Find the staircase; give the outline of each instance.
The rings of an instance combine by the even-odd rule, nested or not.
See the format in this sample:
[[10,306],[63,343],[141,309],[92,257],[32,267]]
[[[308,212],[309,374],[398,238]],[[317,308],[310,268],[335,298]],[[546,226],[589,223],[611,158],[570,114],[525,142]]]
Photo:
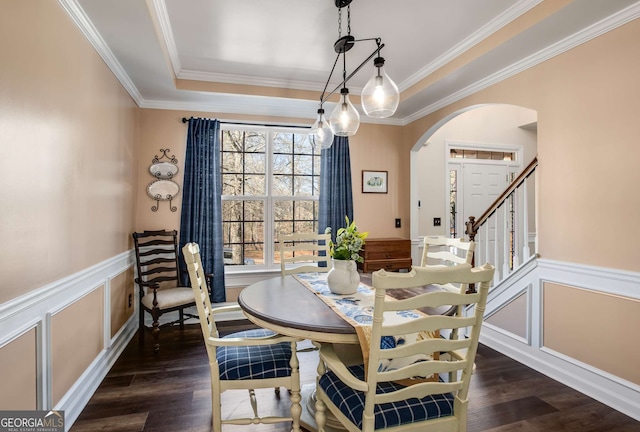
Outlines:
[[519,269],[525,266],[530,266],[537,256],[535,201],[536,169],[539,161],[535,158],[478,219],[472,215],[466,223],[466,233],[470,240],[477,242],[474,257],[474,263],[479,264],[487,262],[495,266],[496,270],[493,283],[494,288],[505,282],[511,275],[515,275]]

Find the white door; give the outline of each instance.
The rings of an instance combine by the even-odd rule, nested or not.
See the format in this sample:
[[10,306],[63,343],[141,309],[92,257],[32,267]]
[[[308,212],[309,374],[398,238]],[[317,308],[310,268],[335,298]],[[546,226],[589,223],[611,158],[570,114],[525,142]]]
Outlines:
[[[507,178],[508,166],[504,164],[469,163],[466,160],[462,168],[462,218],[463,223],[467,222],[470,216],[475,216],[477,221],[489,207],[504,191],[508,185]],[[481,260],[496,263],[494,255],[496,240],[496,236],[501,236],[503,231],[501,227],[494,224],[489,224],[487,243],[482,246],[483,251],[476,249],[476,259],[480,258]],[[498,244],[502,244],[500,238],[498,238]],[[484,251],[487,251],[488,256],[484,256]],[[476,239],[477,242],[482,239]]]
[[465,161],[462,168],[463,174],[463,180],[462,189],[463,195],[462,210],[463,222],[468,221],[469,216],[475,216],[477,220],[507,187],[507,166],[503,164],[494,164],[472,163]]

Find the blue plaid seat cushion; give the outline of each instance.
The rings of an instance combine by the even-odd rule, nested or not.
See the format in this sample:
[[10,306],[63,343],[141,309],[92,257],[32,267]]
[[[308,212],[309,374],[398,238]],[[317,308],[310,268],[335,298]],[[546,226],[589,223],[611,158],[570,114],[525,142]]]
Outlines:
[[[413,398],[397,402],[375,405],[374,409],[375,423],[375,429],[391,428],[399,425],[452,415],[454,395],[450,393],[431,395],[421,399]],[[353,389],[342,382],[333,372],[329,371],[320,378],[319,385],[329,398],[354,425],[362,429],[365,393]],[[392,382],[384,382],[377,385],[376,394],[386,393],[406,387]],[[348,366],[351,373],[360,380],[364,380],[364,365]]]
[[[219,364],[220,380],[238,380],[261,379],[284,377],[291,375],[290,359],[292,352],[290,343],[283,342],[279,344],[251,346],[232,346],[216,348],[216,357]],[[263,337],[275,334],[274,332],[264,329],[257,329],[229,334],[223,338],[252,338]]]

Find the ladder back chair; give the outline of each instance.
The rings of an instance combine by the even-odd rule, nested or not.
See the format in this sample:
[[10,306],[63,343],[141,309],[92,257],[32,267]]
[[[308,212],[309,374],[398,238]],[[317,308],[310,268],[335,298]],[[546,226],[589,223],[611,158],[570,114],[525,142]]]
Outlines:
[[471,241],[466,241],[460,238],[452,238],[441,236],[425,236],[423,242],[424,247],[421,262],[421,266],[434,265],[454,265],[466,263],[472,264],[475,247],[475,242]]
[[[329,248],[329,243],[331,238],[331,234],[303,233],[295,233],[288,235],[279,235],[279,247],[281,270],[281,275],[312,272],[328,272],[331,268]],[[319,266],[320,263],[326,263],[324,267]],[[288,264],[295,265],[287,267]]]
[[[215,315],[241,310],[238,305],[225,306],[213,309],[210,300],[206,282],[206,276],[202,268],[199,247],[196,243],[187,243],[182,250],[189,274],[192,290],[199,316],[210,367],[212,402],[212,420],[213,432],[221,432],[223,424],[249,425],[261,423],[292,422],[292,432],[300,432],[301,405],[299,365],[296,353],[296,343],[297,339],[281,335],[265,329],[248,330],[220,337],[216,326]],[[259,417],[255,389],[276,388],[277,395],[281,386],[286,388],[290,391],[291,417]],[[248,390],[254,417],[222,419],[221,396],[226,390]]]
[[[459,238],[453,238],[441,236],[425,236],[423,242],[423,250],[421,262],[421,266],[452,266],[462,264],[468,264],[473,265],[473,259],[475,248],[475,242],[466,240]],[[476,290],[474,284],[457,284],[448,283],[439,286],[443,289],[453,292],[472,292]],[[464,305],[450,308],[446,314],[460,313]],[[457,328],[451,333],[450,338],[459,338],[459,336]]]
[[[346,365],[336,353],[332,344],[321,343],[316,394],[316,420],[319,431],[323,431],[326,420],[326,407],[348,431],[370,432],[388,430],[398,432],[439,431],[466,432],[469,386],[490,283],[495,269],[490,264],[474,269],[468,263],[452,267],[415,267],[408,273],[395,273],[382,270],[372,273],[375,296],[368,360],[364,365]],[[470,294],[442,291],[427,293],[399,301],[387,295],[390,290],[445,283],[479,284],[478,292]],[[432,316],[416,314],[415,309],[450,305],[471,304],[475,306],[471,316]],[[443,329],[470,327],[469,338],[460,340],[453,340],[436,336]],[[393,314],[414,314],[415,318],[403,323],[392,322]],[[410,340],[409,335],[413,335],[414,342],[402,344],[401,339]]]
[[[181,286],[179,275],[177,231],[156,230],[152,231],[134,232],[132,235],[135,247],[137,275],[135,281],[139,288],[139,341],[143,345],[146,330],[151,330],[154,342],[154,351],[159,351],[159,333],[161,327],[178,323],[183,330],[185,319],[198,317],[184,312],[185,309],[195,305],[190,287]],[[160,316],[173,311],[179,311],[179,319],[162,325],[158,324]],[[151,327],[146,326],[144,320],[145,312],[152,316],[153,322]]]

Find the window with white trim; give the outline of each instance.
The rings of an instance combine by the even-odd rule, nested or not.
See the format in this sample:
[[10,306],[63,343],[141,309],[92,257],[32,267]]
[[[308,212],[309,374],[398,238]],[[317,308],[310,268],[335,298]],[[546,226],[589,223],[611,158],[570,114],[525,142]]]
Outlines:
[[221,126],[223,239],[225,266],[253,266],[267,268],[279,267],[279,254],[276,243],[279,234],[290,234],[294,232],[318,232],[318,205],[320,177],[320,153],[309,142],[307,130],[303,129],[226,125]]

